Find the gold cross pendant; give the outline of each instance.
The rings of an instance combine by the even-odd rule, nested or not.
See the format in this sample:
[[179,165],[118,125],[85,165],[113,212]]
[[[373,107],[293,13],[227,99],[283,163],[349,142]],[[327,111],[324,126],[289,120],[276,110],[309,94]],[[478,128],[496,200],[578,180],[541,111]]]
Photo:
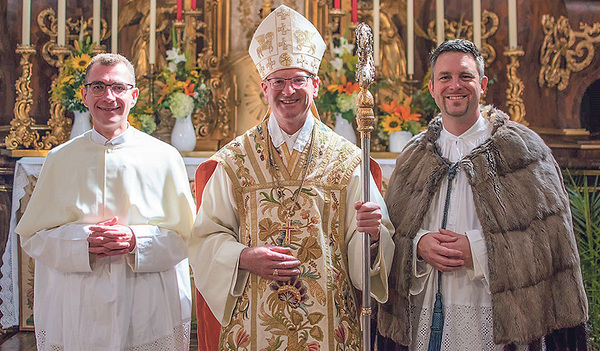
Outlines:
[[292,225],[291,223],[291,219],[288,218],[286,225],[282,226],[281,229],[283,233],[284,237],[283,236],[282,246],[286,246],[290,244],[291,240],[291,234],[292,232],[297,230],[298,228],[297,227]]

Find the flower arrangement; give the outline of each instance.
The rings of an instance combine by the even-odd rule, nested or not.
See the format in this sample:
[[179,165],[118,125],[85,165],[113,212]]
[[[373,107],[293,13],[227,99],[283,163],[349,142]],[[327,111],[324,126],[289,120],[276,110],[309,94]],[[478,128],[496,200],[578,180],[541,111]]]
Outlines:
[[187,54],[182,54],[179,48],[176,47],[167,51],[167,64],[157,78],[157,85],[160,89],[160,96],[157,102],[157,109],[169,109],[174,118],[185,118],[195,110],[204,106],[208,103],[210,96],[210,88],[204,84],[204,78],[199,68],[194,66]]
[[139,130],[148,134],[152,134],[156,129],[157,126],[154,115],[154,109],[150,106],[144,106],[139,102],[130,112],[127,119],[131,126]]
[[92,57],[92,51],[95,45],[90,42],[90,37],[87,37],[85,42],[81,41],[75,41],[74,46],[75,50],[71,55],[64,63],[63,69],[56,81],[50,92],[51,94],[50,100],[58,102],[68,110],[73,111],[86,112],[87,108],[83,103],[83,99],[81,94],[81,90],[85,83],[85,79],[86,69]]
[[413,136],[421,131],[422,125],[420,120],[421,114],[416,113],[412,113],[411,108],[412,97],[409,96],[404,98],[402,105],[399,105],[398,100],[393,100],[389,103],[382,103],[378,106],[386,113],[379,120],[380,130],[388,135],[396,131],[409,131]]
[[356,66],[358,62],[358,57],[353,53],[354,45],[350,44],[346,38],[342,36],[337,39],[330,45],[331,59],[322,61],[320,68],[320,75],[322,79],[319,95],[315,102],[321,113],[341,113],[342,117],[352,123],[355,117],[356,111],[356,97],[360,89],[359,84],[355,82],[356,72]]

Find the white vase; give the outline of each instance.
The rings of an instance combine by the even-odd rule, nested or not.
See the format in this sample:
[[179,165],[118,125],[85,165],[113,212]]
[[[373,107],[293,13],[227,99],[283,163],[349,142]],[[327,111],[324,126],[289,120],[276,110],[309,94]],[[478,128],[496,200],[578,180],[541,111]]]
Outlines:
[[192,122],[191,115],[184,118],[176,119],[171,135],[171,145],[178,149],[180,151],[194,151],[196,144],[196,133]]
[[334,114],[336,121],[334,131],[338,134],[342,136],[352,143],[356,144],[357,140],[356,134],[354,130],[353,126],[349,121],[342,117],[342,113],[336,112]]
[[389,151],[398,153],[402,151],[404,147],[412,137],[411,133],[407,131],[394,131],[389,136]]
[[72,129],[70,135],[70,140],[78,136],[91,129],[90,115],[89,111],[82,112],[78,111],[73,111],[74,116],[72,125]]

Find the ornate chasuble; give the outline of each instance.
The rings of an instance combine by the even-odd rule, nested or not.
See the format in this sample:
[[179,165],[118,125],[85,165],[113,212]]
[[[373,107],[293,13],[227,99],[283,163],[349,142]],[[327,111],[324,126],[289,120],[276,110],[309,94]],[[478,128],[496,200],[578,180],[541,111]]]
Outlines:
[[270,244],[292,248],[292,254],[301,261],[299,276],[287,282],[278,282],[251,274],[243,294],[239,297],[230,323],[221,330],[220,349],[236,349],[239,345],[245,350],[359,350],[361,336],[357,308],[357,297],[349,278],[345,240],[346,189],[353,172],[360,162],[360,149],[333,132],[319,121],[315,121],[314,131],[302,154],[294,150],[290,155],[284,143],[277,151],[268,136],[267,120],[227,145],[213,157],[224,166],[233,184],[240,218],[240,242],[251,247]]

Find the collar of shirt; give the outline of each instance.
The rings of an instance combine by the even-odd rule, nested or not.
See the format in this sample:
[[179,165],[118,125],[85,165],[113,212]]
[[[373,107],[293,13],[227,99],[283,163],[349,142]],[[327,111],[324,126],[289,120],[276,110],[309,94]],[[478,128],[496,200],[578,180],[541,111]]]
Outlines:
[[448,158],[452,162],[457,162],[465,155],[472,151],[476,147],[480,145],[491,136],[492,124],[480,115],[474,125],[462,134],[458,136],[453,135],[444,128],[442,130],[438,142],[443,156]]
[[100,145],[109,146],[114,146],[119,145],[124,143],[131,138],[132,134],[132,129],[128,123],[127,130],[113,139],[109,140],[102,135],[93,128],[91,132],[91,138],[92,142]]
[[268,123],[268,130],[274,146],[278,149],[284,142],[287,144],[288,150],[295,150],[301,153],[309,140],[315,123],[313,115],[309,111],[309,115],[301,129],[292,135],[288,134],[280,128],[275,117],[271,113]]

